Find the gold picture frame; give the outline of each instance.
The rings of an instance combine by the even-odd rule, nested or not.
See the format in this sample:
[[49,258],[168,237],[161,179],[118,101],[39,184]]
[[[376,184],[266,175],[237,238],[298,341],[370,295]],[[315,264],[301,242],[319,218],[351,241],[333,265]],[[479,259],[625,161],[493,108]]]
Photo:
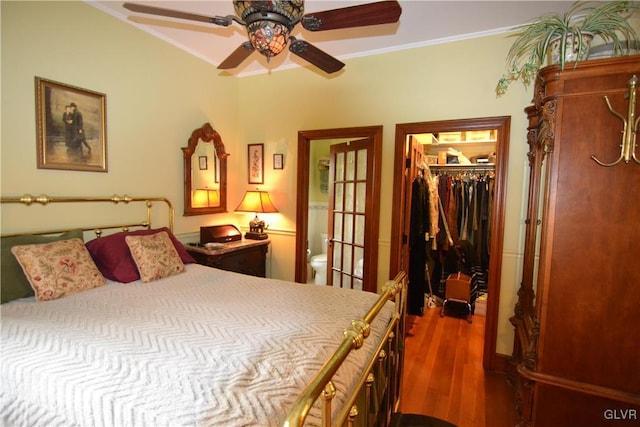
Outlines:
[[107,172],[106,111],[106,95],[101,93],[42,78],[35,76],[36,92],[37,158],[37,168],[42,169],[51,169],[98,172]]

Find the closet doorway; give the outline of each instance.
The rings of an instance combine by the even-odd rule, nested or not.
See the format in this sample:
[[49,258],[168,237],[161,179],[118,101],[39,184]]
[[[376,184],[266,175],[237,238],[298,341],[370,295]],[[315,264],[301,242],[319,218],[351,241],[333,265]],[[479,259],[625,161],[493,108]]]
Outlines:
[[[394,209],[392,215],[390,278],[402,270],[409,271],[409,247],[408,243],[410,222],[412,183],[419,173],[423,162],[437,164],[438,160],[431,157],[425,157],[425,138],[431,139],[441,134],[452,135],[472,132],[476,135],[486,132],[495,132],[495,154],[495,159],[491,158],[491,165],[482,164],[483,171],[492,166],[493,188],[489,219],[490,235],[487,244],[489,256],[486,284],[488,296],[487,302],[483,356],[483,365],[486,370],[497,371],[505,371],[507,359],[496,354],[497,323],[498,317],[504,226],[507,168],[510,128],[510,116],[397,124],[395,141],[393,206],[402,206],[404,209]],[[440,165],[447,165],[447,158],[440,159]],[[458,164],[454,168],[465,168]],[[477,166],[470,165],[469,170]]]

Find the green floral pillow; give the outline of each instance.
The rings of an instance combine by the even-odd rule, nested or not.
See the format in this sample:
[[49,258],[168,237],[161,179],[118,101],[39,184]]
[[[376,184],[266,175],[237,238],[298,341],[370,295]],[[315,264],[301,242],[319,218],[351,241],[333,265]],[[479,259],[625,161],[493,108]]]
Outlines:
[[180,273],[185,271],[185,266],[167,232],[162,231],[151,235],[127,235],[125,239],[138,270],[142,282],[148,282]]
[[54,242],[29,245],[21,245],[12,247],[11,251],[15,256],[23,270],[33,290],[38,301],[44,301],[56,299],[67,295],[105,285],[106,281],[94,263],[82,240],[78,238]]

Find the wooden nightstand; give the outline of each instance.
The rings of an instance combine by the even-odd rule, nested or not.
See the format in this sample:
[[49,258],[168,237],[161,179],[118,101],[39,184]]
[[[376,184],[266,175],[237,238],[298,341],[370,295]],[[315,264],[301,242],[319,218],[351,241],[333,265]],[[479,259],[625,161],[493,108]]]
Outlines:
[[261,277],[266,277],[266,255],[268,251],[269,240],[242,240],[238,241],[225,243],[223,247],[218,249],[209,249],[197,246],[185,245],[186,249],[193,258],[200,264],[225,270]]

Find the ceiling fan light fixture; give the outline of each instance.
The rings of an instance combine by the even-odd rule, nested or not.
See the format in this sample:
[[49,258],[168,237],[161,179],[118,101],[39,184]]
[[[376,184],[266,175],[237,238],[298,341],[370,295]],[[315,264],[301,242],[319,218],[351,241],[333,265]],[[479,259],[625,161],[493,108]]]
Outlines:
[[234,9],[238,17],[246,22],[251,22],[249,16],[256,13],[267,13],[272,12],[277,14],[291,23],[295,23],[300,20],[304,13],[304,0],[273,0],[259,1],[233,0]]
[[124,3],[123,7],[131,11],[174,18],[205,22],[221,26],[229,26],[233,21],[246,27],[249,39],[243,43],[218,65],[219,70],[228,70],[238,66],[256,50],[268,61],[282,52],[289,43],[290,52],[329,74],[341,70],[345,64],[312,44],[303,40],[299,40],[291,34],[295,27],[302,21],[302,27],[310,31],[320,31],[360,27],[398,22],[402,10],[397,0],[385,0],[322,11],[304,16],[304,0],[232,0],[236,15],[220,16],[208,16],[184,12],[141,4]]
[[246,25],[249,39],[254,48],[269,60],[283,51],[287,45],[291,30],[304,14],[304,2],[300,0],[287,1],[283,0],[250,1],[242,0],[234,0],[233,2],[236,13]]
[[290,31],[288,27],[282,23],[266,20],[259,20],[248,24],[247,28],[249,39],[255,49],[268,59],[281,53],[287,45]]

